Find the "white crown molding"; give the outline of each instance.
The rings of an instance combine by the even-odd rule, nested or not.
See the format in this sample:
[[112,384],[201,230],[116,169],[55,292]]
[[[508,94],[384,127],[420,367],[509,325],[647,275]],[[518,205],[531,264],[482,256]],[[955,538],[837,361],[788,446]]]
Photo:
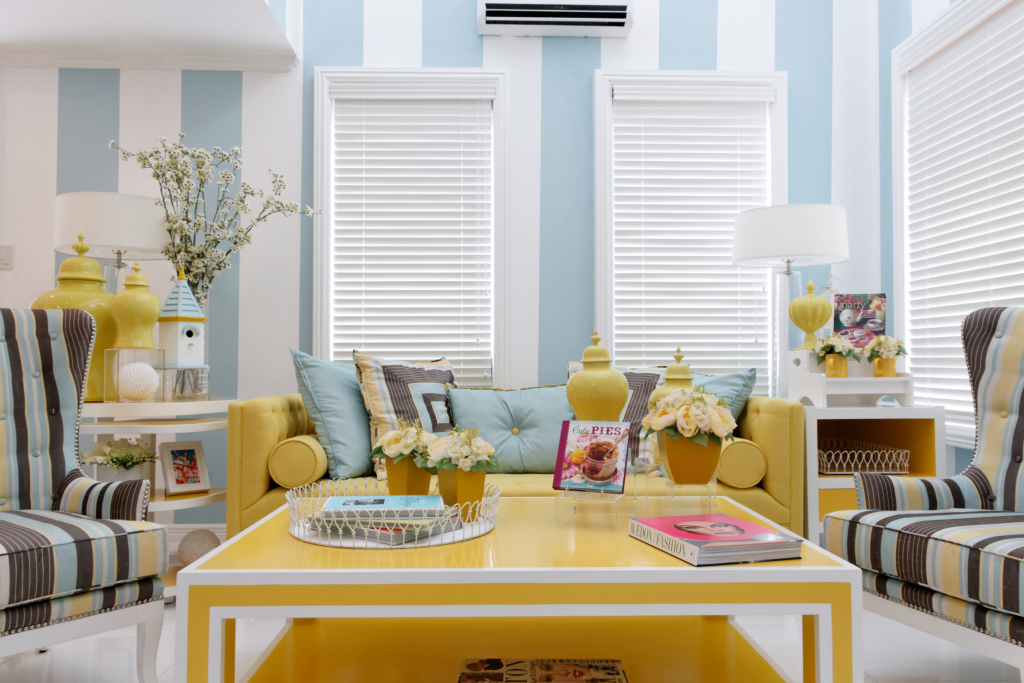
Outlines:
[[934,19],[931,23],[896,47],[892,52],[893,72],[901,77],[1011,2],[1013,0],[960,0],[951,5]]
[[169,70],[209,70],[275,72],[289,72],[298,62],[294,53],[274,55],[262,54],[177,54],[127,53],[122,52],[110,53],[82,52],[84,53],[0,50],[0,67],[61,68],[132,69]]

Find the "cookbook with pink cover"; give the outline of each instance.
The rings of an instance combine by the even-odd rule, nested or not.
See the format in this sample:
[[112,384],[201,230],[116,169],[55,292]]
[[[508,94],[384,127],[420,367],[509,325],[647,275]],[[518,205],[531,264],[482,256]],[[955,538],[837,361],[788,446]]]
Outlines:
[[741,562],[751,562],[800,557],[801,538],[722,514],[638,518],[630,521],[629,532],[631,536],[695,565]]
[[553,488],[559,490],[602,492],[613,494],[623,494],[630,422],[607,422],[563,421],[554,475]]

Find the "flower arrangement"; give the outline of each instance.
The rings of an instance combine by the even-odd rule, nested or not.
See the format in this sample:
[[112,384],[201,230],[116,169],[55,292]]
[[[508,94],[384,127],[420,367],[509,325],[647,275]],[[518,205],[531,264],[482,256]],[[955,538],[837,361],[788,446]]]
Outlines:
[[848,341],[839,334],[833,334],[826,338],[819,339],[815,347],[818,365],[823,363],[827,355],[832,354],[837,354],[847,358],[851,358],[860,363],[860,358],[857,354],[855,347]]
[[[178,141],[171,143],[161,136],[154,148],[133,153],[119,147],[113,139],[108,146],[117,149],[125,162],[134,157],[140,168],[151,171],[159,186],[160,196],[156,203],[164,208],[170,241],[162,252],[173,264],[175,274],[183,268],[189,285],[201,308],[206,312],[210,286],[219,273],[230,266],[229,255],[251,242],[251,230],[276,214],[291,215],[299,211],[298,205],[282,201],[280,196],[287,186],[284,176],[267,170],[272,177],[270,195],[264,198],[264,192],[242,181],[232,197],[239,169],[243,166],[240,148],[234,147],[227,151],[215,146],[212,151],[186,147],[180,142],[186,135],[180,132]],[[249,211],[252,198],[265,199],[254,217],[242,219]],[[313,215],[312,208],[306,207],[304,214]]]
[[379,438],[371,454],[378,461],[389,458],[394,462],[398,462],[408,457],[416,458],[419,465],[419,458],[426,458],[428,450],[439,439],[435,435],[423,429],[419,421],[411,422],[398,418],[399,429],[388,431]]
[[460,469],[466,472],[483,472],[496,470],[499,462],[493,455],[495,450],[490,444],[481,438],[476,428],[464,429],[457,425],[447,435],[435,441],[430,445],[427,456],[417,456],[417,465],[422,468],[435,471]]
[[870,341],[861,351],[865,358],[870,361],[875,358],[888,359],[893,359],[901,355],[908,355],[903,343],[900,339],[887,335],[879,335]]
[[642,419],[642,425],[646,430],[643,436],[647,438],[658,432],[663,432],[669,438],[676,439],[685,437],[703,446],[707,445],[709,441],[719,445],[724,441],[733,439],[733,432],[737,425],[726,402],[715,395],[706,391],[702,385],[689,389],[677,389],[650,406],[649,413]]
[[159,456],[149,449],[135,440],[122,438],[114,441],[108,441],[102,445],[97,444],[93,453],[85,457],[85,463],[92,465],[104,465],[116,470],[128,471],[141,464],[158,461]]

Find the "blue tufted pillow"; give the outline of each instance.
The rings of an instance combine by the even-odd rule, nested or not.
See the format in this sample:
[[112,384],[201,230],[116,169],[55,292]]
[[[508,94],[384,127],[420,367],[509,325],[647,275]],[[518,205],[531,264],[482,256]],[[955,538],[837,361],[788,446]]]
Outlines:
[[563,420],[573,420],[573,411],[568,401],[565,385],[506,391],[489,389],[471,389],[449,388],[448,393],[454,421],[464,428],[478,427],[481,437],[494,447],[500,473],[553,473]]
[[316,435],[327,456],[329,476],[333,479],[344,479],[372,474],[373,468],[368,414],[365,408],[355,369],[352,365],[322,360],[291,348],[299,392],[310,420],[316,426]]

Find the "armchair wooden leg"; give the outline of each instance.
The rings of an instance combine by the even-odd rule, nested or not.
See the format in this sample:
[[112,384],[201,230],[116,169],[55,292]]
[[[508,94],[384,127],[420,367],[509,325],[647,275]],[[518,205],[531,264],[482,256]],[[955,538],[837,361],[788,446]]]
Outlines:
[[143,621],[137,624],[137,649],[136,656],[137,674],[139,683],[157,683],[156,661],[164,617],[164,601],[155,601],[144,606],[146,614]]

